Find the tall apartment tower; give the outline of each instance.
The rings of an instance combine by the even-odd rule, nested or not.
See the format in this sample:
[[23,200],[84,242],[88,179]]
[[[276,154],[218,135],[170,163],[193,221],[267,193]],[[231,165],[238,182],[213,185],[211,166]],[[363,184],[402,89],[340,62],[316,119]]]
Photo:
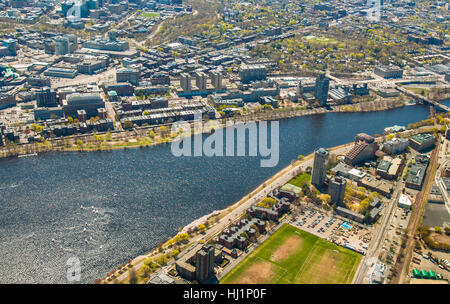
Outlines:
[[331,197],[331,202],[334,203],[342,204],[344,201],[346,185],[346,181],[344,178],[335,176],[330,180],[328,188],[328,193]]
[[194,75],[196,75],[196,85],[200,91],[205,91],[206,89],[207,78],[205,73],[203,72],[198,72]]
[[314,160],[311,179],[311,182],[313,185],[321,187],[324,183],[326,178],[326,172],[328,163],[329,151],[323,148],[320,148],[314,152]]
[[60,36],[62,37],[57,37],[55,40],[55,55],[65,55],[65,54],[69,53],[69,39],[66,37]]
[[196,253],[195,260],[195,264],[196,278],[198,282],[203,282],[210,278],[214,271],[214,246],[210,245],[205,245]]
[[186,73],[182,73],[180,76],[180,85],[184,92],[191,92],[192,89],[191,84],[191,80],[190,75]]
[[55,90],[51,89],[48,87],[44,87],[35,92],[37,104],[38,107],[50,107],[57,106],[58,102],[57,97]]
[[316,78],[315,85],[315,96],[316,98],[322,106],[326,105],[328,95],[329,85],[329,79],[324,75],[326,74],[321,74]]
[[221,90],[222,88],[222,73],[221,75],[220,71],[212,71],[210,74],[211,82],[213,86],[216,90]]

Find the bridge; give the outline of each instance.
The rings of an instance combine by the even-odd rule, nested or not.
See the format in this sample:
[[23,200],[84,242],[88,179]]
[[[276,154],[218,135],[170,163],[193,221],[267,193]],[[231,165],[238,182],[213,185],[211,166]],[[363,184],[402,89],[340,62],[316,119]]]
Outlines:
[[403,87],[399,86],[397,86],[396,89],[409,96],[424,103],[424,104],[428,104],[432,105],[437,109],[439,109],[448,113],[449,111],[450,113],[450,107],[442,104],[436,101],[433,101],[429,99],[424,96],[408,90]]

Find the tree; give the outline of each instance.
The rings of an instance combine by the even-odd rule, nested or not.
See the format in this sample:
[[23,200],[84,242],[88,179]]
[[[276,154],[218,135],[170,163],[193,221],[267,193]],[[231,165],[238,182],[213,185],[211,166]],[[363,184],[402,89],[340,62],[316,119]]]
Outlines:
[[331,196],[328,194],[324,194],[320,196],[320,199],[326,203],[327,204],[329,204],[331,201]]
[[171,254],[174,258],[175,257],[179,255],[180,251],[176,249],[172,251]]
[[149,266],[147,265],[143,265],[140,269],[141,272],[144,277],[148,277],[151,272],[151,270]]
[[266,208],[269,208],[276,204],[276,200],[275,199],[270,197],[268,197],[264,198],[259,204],[258,202],[258,206]]
[[201,232],[205,232],[204,231],[206,228],[207,227],[203,224],[201,224],[198,226],[198,230]]
[[298,155],[297,159],[300,161],[304,159],[304,156],[302,155]]
[[160,241],[157,245],[159,251],[161,252],[163,249],[163,245]]
[[133,127],[133,123],[132,122],[127,120],[127,122],[126,120],[123,124],[123,128],[125,129],[129,129]]

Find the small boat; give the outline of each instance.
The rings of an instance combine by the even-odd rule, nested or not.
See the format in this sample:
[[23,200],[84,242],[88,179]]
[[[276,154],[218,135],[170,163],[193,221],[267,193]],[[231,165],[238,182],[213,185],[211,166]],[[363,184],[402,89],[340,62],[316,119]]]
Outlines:
[[114,192],[113,197],[115,197],[119,194],[115,193]]
[[86,239],[85,238],[85,243],[88,244],[88,240]]
[[87,229],[85,227],[83,230],[83,233],[86,233]]
[[56,241],[53,237],[51,241],[54,242]]

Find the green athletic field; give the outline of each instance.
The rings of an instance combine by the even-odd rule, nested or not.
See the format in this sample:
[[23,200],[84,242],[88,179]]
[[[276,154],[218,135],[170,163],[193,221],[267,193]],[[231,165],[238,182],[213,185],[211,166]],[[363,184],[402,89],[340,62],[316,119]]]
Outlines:
[[225,284],[239,283],[247,284],[350,284],[362,257],[360,254],[334,244],[290,225],[285,224],[224,277],[220,283]]

